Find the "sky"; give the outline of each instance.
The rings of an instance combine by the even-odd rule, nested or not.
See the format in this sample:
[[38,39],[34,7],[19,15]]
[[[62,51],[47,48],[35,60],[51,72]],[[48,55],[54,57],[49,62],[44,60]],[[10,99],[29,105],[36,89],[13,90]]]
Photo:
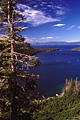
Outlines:
[[26,26],[27,24],[27,28],[25,27],[26,28],[25,32],[21,33],[25,38],[27,42],[31,43],[36,42],[45,42],[56,41],[60,41],[75,42],[80,41],[80,0],[18,0],[17,8],[19,13],[25,15],[25,20],[23,24],[23,26]]

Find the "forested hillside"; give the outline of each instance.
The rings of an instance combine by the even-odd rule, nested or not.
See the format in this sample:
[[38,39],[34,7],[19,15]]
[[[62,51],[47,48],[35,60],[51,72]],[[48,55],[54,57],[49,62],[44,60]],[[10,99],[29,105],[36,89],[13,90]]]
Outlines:
[[76,120],[80,119],[80,84],[77,80],[77,77],[75,81],[70,80],[69,82],[66,82],[66,85],[63,91],[63,95],[57,96],[59,97],[54,97],[46,98],[39,100],[35,101],[34,106],[36,106],[36,110],[33,113],[33,119],[36,120],[67,120],[65,119],[69,120],[69,119],[73,120],[78,119]]

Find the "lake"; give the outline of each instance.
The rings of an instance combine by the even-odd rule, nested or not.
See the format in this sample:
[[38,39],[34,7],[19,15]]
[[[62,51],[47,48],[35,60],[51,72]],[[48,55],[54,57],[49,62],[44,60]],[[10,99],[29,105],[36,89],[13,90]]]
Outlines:
[[32,47],[37,48],[57,48],[61,49],[59,51],[43,52],[38,53],[36,56],[39,57],[40,62],[41,60],[41,65],[35,67],[31,67],[29,68],[29,72],[34,74],[38,74],[40,75],[40,79],[36,81],[38,82],[36,83],[40,86],[35,90],[35,94],[39,93],[39,97],[43,96],[42,95],[46,97],[55,96],[55,94],[59,94],[61,93],[63,88],[65,85],[65,80],[66,78],[70,79],[72,78],[73,80],[76,79],[77,76],[79,81],[80,79],[80,52],[78,51],[76,51],[70,50],[76,47],[80,47],[80,45],[48,45],[50,46],[46,45],[46,46],[41,45],[39,46],[37,45]]

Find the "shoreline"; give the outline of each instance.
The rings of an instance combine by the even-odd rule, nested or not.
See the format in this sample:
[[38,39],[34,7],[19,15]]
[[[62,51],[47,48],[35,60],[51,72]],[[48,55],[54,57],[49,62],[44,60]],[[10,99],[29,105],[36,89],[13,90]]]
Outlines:
[[[36,53],[33,55],[35,55],[41,52],[45,52],[56,51],[61,50],[57,48],[48,48],[46,49],[35,49]],[[38,60],[37,56],[36,59],[32,61],[29,61],[28,64],[29,67],[33,67],[41,64],[42,63]]]
[[64,88],[63,88],[61,93],[59,94],[56,93],[55,96],[49,97],[46,98],[46,97],[42,95],[42,97],[37,99],[35,99],[31,102],[37,102],[35,103],[41,102],[45,102],[47,100],[53,99],[52,100],[55,98],[59,98],[64,96]]
[[71,49],[72,50],[76,51],[80,51],[80,47],[75,48]]

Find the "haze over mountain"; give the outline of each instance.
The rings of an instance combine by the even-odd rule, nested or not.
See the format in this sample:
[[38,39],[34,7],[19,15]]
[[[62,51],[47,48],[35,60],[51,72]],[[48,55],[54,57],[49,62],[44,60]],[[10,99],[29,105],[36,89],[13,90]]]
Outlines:
[[32,45],[80,45],[80,42],[79,42],[75,41],[77,42],[71,41],[72,42],[68,41],[51,41],[49,42],[33,42]]

